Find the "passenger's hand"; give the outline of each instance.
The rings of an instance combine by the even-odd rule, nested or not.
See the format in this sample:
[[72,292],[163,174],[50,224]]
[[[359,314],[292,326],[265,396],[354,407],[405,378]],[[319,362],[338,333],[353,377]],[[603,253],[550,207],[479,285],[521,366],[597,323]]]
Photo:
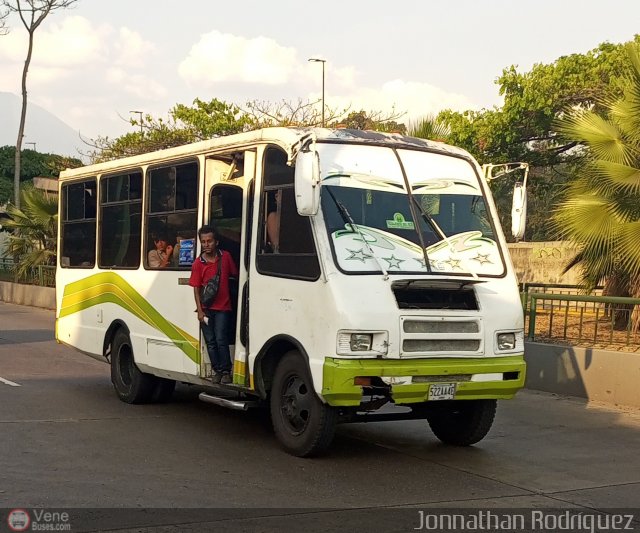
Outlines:
[[172,245],[167,245],[166,250],[166,254],[167,256],[171,256],[172,253],[174,248]]
[[201,322],[201,324],[204,320],[205,314],[202,310],[197,310],[197,314],[199,322]]

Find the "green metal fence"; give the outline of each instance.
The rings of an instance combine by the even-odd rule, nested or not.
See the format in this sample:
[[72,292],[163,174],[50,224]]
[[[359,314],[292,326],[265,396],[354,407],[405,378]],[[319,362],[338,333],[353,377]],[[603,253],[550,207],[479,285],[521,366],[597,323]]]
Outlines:
[[535,340],[588,345],[593,345],[640,350],[640,299],[636,298],[567,294],[553,294],[538,292],[528,293],[526,300],[528,340]]
[[48,287],[55,287],[55,278],[56,266],[40,265],[31,269],[24,276],[17,276],[15,272],[15,262],[10,258],[0,258],[0,281],[7,281],[30,284]]

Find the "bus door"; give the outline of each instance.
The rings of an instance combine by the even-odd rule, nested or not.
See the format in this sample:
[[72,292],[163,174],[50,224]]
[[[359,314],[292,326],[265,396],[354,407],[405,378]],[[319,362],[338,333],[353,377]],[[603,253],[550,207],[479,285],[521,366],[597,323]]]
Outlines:
[[[247,337],[248,323],[242,318],[248,316],[247,311],[242,309],[248,304],[248,254],[244,252],[248,249],[249,243],[247,227],[251,227],[250,197],[247,191],[253,183],[256,157],[254,151],[243,151],[230,154],[212,156],[206,160],[205,190],[208,191],[205,201],[205,212],[204,223],[212,226],[217,230],[220,249],[229,252],[238,269],[239,274],[238,279],[231,280],[230,287],[233,314],[229,334],[231,356],[233,360],[233,383],[242,386],[249,386],[249,376],[246,366],[248,343]],[[208,377],[212,375],[212,370],[203,340],[201,339],[202,352],[201,377]]]

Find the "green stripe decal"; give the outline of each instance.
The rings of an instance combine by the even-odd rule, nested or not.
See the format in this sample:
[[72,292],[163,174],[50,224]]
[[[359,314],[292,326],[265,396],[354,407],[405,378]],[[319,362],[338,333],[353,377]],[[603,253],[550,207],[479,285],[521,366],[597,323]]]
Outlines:
[[87,309],[93,306],[106,303],[113,303],[123,308],[165,335],[195,363],[200,364],[199,341],[166,319],[152,306],[127,282],[120,276],[112,272],[103,272],[88,277],[65,286],[59,317],[61,318]]

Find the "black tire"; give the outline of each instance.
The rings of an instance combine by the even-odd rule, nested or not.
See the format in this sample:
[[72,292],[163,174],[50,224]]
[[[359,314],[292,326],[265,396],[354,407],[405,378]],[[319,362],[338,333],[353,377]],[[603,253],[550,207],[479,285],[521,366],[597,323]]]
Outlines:
[[165,403],[171,400],[176,386],[176,381],[170,379],[155,377],[155,382],[152,394],[151,401],[153,403]]
[[427,416],[428,423],[436,437],[443,443],[458,446],[467,446],[477,443],[485,437],[491,428],[496,412],[496,400],[461,400],[452,402],[447,405],[437,406]]
[[156,380],[154,376],[141,372],[136,365],[130,339],[127,333],[120,328],[116,333],[113,340],[111,354],[111,380],[118,396],[123,402],[135,404],[148,402],[151,400]]
[[273,429],[281,445],[288,453],[300,457],[308,457],[320,454],[328,448],[334,437],[338,416],[337,410],[321,402],[316,393],[307,367],[301,355],[294,350],[283,356],[276,368],[270,396],[270,409]]

